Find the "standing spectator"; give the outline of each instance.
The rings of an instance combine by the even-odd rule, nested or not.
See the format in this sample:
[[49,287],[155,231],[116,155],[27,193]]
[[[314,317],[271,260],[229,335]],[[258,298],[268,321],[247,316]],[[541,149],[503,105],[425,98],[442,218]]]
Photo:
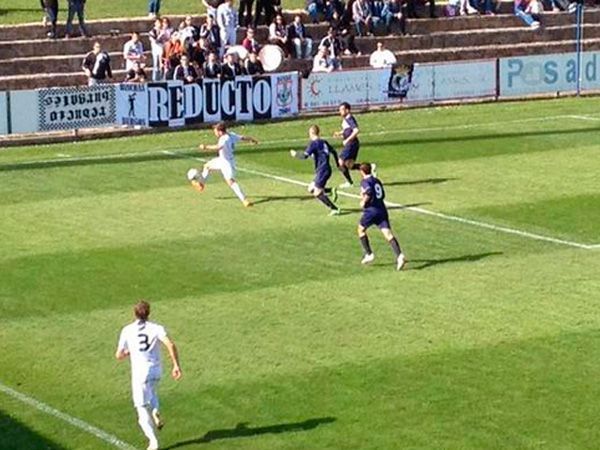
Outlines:
[[343,0],[325,0],[325,20],[328,21],[332,20],[334,11],[338,13],[338,15],[343,15],[345,6]]
[[41,0],[44,7],[46,22],[50,21],[50,30],[47,34],[48,37],[53,39],[57,37],[56,32],[56,28],[58,13],[58,0]]
[[331,60],[328,55],[329,51],[326,47],[319,47],[318,51],[313,60],[313,65],[312,72],[332,72],[335,68]]
[[402,35],[406,35],[406,21],[401,2],[400,0],[385,0],[383,9],[382,14],[387,34],[393,34],[392,30],[395,23],[398,23],[399,28]]
[[330,28],[334,30],[335,34],[339,39],[341,43],[343,53],[346,55],[350,55],[354,54],[359,55],[361,54],[355,44],[355,37],[352,31],[352,28],[346,19],[336,11],[333,14],[332,19],[329,23]]
[[282,49],[287,58],[290,54],[288,34],[282,15],[277,15],[269,27],[269,35],[268,40],[270,44],[277,45]]
[[66,25],[66,31],[65,38],[71,37],[72,33],[72,24],[75,13],[76,15],[77,13],[79,29],[81,36],[90,37],[85,24],[84,12],[85,4],[85,0],[68,0],[68,15]]
[[212,17],[214,20],[216,17],[216,12],[218,8],[223,2],[223,0],[202,0],[202,2],[205,7],[207,11],[207,15],[208,17]]
[[170,37],[170,40],[166,43],[164,47],[163,58],[163,66],[166,78],[171,78],[172,72],[174,68],[178,66],[180,62],[181,55],[183,54],[183,47],[179,38],[179,32],[173,32]]
[[370,59],[370,66],[374,68],[383,68],[390,67],[396,64],[397,60],[394,54],[389,50],[384,48],[383,42],[377,42],[377,49],[371,54]]
[[225,54],[225,62],[221,68],[222,79],[233,79],[238,76],[242,74],[242,69],[240,65],[237,61],[237,54],[231,53]]
[[533,29],[538,29],[540,26],[540,18],[539,13],[540,9],[538,4],[536,0],[514,0],[514,14],[529,26]]
[[274,15],[274,11],[273,0],[256,0],[256,5],[253,23],[253,28],[257,28],[261,15],[264,11],[264,23],[266,25],[271,23]]
[[325,15],[325,0],[306,0],[306,10],[313,24],[318,23],[321,15]]
[[372,35],[372,19],[370,6],[367,0],[355,0],[352,6],[352,17],[355,24],[356,30],[358,36],[362,36],[365,34]]
[[191,63],[195,64],[198,68],[202,67],[206,60],[206,56],[210,51],[204,39],[201,38],[191,47],[191,51],[188,55]]
[[189,55],[193,52],[193,48],[195,44],[196,44],[200,37],[200,32],[199,28],[194,25],[193,21],[191,16],[186,16],[185,20],[182,27],[180,27],[180,38],[184,47],[184,51]]
[[123,57],[125,61],[125,69],[129,70],[133,67],[133,63],[137,61],[141,62],[145,59],[143,45],[139,38],[139,33],[133,32],[130,40],[126,42],[123,48]]
[[406,10],[407,14],[407,18],[419,18],[416,12],[416,1],[422,2],[421,1],[429,3],[429,14],[430,18],[436,18],[435,9],[435,0],[407,0],[407,5]]
[[242,42],[242,46],[249,52],[253,52],[257,54],[260,50],[261,46],[255,38],[255,30],[252,28],[248,28],[246,35]]
[[217,53],[211,52],[208,56],[207,62],[204,64],[203,69],[204,78],[211,79],[220,78],[222,73],[221,66],[217,58]]
[[479,12],[476,8],[472,6],[471,2],[468,0],[459,0],[459,5],[460,15],[471,15],[478,14]]
[[148,33],[151,45],[151,49],[153,62],[152,76],[152,80],[155,81],[162,79],[162,60],[164,45],[168,38],[163,28],[163,23],[160,19],[156,19],[153,27]]
[[160,0],[148,0],[148,17],[152,19],[156,19],[159,15],[160,7]]
[[205,23],[201,26],[200,31],[200,38],[204,39],[212,52],[221,53],[221,42],[219,26],[215,23],[215,19],[210,14],[207,18]]
[[312,56],[312,52],[313,40],[308,36],[300,15],[296,15],[292,24],[290,24],[287,31],[289,39],[294,46],[296,58],[308,58]]
[[264,69],[261,62],[257,57],[257,53],[253,52],[249,52],[248,57],[245,62],[244,68],[247,75],[259,75],[264,73]]
[[93,85],[104,83],[107,78],[112,78],[112,73],[110,65],[110,57],[106,52],[101,50],[101,46],[99,42],[95,42],[92,50],[85,57],[82,64],[82,68],[88,79],[88,86],[95,86]]
[[329,59],[334,60],[339,60],[343,52],[342,42],[337,35],[335,29],[331,27],[328,29],[328,33],[321,41],[318,47],[323,47],[328,49],[328,55]]
[[133,63],[133,68],[126,72],[125,82],[143,83],[146,82],[146,74],[144,70],[138,61]]
[[184,84],[190,84],[195,82],[198,77],[198,75],[194,67],[189,64],[189,60],[187,55],[182,55],[180,59],[180,64],[174,69],[173,74],[173,80],[180,80],[184,82]]
[[221,44],[223,49],[236,44],[236,32],[238,25],[237,12],[232,5],[232,0],[225,0],[225,2],[218,7],[217,12],[216,19],[220,32]]
[[254,0],[240,0],[238,18],[239,22],[238,23],[240,27],[249,27],[252,22],[252,9]]

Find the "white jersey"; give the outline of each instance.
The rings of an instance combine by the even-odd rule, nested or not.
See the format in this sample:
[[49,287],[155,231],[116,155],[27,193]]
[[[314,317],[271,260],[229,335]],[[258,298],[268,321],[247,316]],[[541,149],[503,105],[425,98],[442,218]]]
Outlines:
[[121,332],[118,345],[118,351],[126,350],[130,353],[132,381],[146,381],[149,377],[156,378],[160,378],[161,372],[160,343],[167,335],[164,327],[155,323],[136,320],[136,321],[124,327]]
[[219,157],[224,159],[234,166],[235,164],[234,154],[235,148],[235,144],[241,140],[241,136],[238,135],[232,132],[230,132],[221,136],[218,141],[219,153]]

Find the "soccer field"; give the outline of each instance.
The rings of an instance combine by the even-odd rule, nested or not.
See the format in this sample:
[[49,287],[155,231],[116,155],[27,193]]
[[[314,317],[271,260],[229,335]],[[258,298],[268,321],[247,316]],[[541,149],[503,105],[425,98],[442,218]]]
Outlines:
[[[0,448],[4,450],[146,448],[130,399],[129,365],[113,360],[119,331],[131,318],[131,305],[140,297],[152,303],[152,319],[163,324],[180,348],[184,378],[177,383],[165,375],[159,390],[166,427],[160,434],[162,449],[380,449],[596,449],[600,438],[597,424],[600,390],[600,97],[436,108],[357,115],[361,130],[361,159],[376,162],[392,208],[391,222],[410,262],[404,272],[395,272],[392,252],[376,228],[369,233],[377,258],[373,266],[363,268],[355,226],[360,216],[356,186],[339,199],[345,214],[334,218],[305,191],[312,174],[312,162],[291,159],[288,150],[304,148],[308,124],[318,122],[328,135],[339,128],[339,117],[237,127],[233,130],[259,138],[260,146],[238,146],[239,181],[256,206],[245,210],[216,173],[200,195],[184,179],[188,168],[201,165],[195,146],[216,141],[210,131],[192,131],[70,144],[0,150]],[[334,184],[344,180],[335,172]]]

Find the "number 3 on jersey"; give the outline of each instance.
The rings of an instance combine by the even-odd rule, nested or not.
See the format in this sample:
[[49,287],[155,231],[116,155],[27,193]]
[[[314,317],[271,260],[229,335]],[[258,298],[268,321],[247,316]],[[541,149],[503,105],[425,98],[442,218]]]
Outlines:
[[150,348],[150,344],[148,335],[143,333],[139,333],[141,334],[138,334],[140,349],[139,347],[140,352],[145,352]]

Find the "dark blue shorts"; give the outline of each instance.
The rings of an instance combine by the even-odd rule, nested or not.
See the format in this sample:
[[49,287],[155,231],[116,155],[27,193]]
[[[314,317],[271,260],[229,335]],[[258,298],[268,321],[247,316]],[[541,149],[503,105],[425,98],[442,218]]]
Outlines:
[[329,170],[322,170],[324,171],[319,171],[315,173],[315,176],[313,181],[315,186],[316,187],[320,189],[325,189],[327,182],[331,176],[333,171]]
[[365,209],[359,222],[362,227],[366,229],[373,225],[377,226],[381,229],[385,228],[390,229],[389,217],[386,210],[372,209]]
[[343,148],[339,155],[340,159],[344,161],[348,160],[352,160],[356,161],[358,156],[359,148],[359,142],[355,140],[347,145]]

